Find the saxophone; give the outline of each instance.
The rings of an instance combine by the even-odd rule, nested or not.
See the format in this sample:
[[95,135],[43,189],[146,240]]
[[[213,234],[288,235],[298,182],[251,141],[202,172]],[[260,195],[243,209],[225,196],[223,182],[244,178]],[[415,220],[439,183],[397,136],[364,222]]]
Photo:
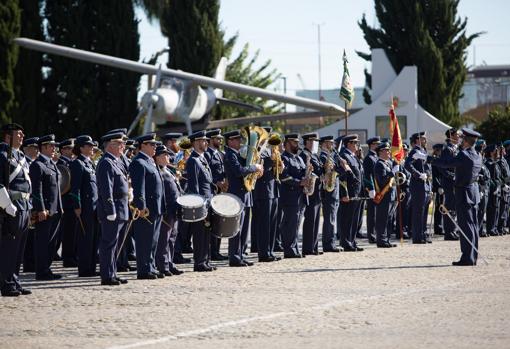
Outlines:
[[311,156],[310,154],[306,154],[306,167],[307,165],[305,176],[306,181],[306,185],[303,188],[304,195],[311,196],[314,194],[316,180],[318,176],[314,173],[313,172],[313,167],[311,163]]
[[279,178],[283,171],[283,162],[281,157],[280,146],[282,140],[281,136],[277,133],[271,133],[268,140],[268,143],[271,147],[271,159],[273,163],[273,173],[275,178],[279,183],[280,179]]
[[335,190],[336,184],[337,173],[334,167],[334,163],[331,154],[329,154],[324,165],[324,168],[325,172],[322,179],[323,184],[324,188],[327,192],[332,192]]

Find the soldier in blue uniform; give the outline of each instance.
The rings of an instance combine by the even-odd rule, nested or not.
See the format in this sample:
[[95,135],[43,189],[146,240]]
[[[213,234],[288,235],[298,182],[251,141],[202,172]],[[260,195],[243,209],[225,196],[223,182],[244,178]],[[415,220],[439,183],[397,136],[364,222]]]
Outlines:
[[[224,158],[224,154],[220,150],[221,144],[223,140],[220,129],[206,131],[206,136],[209,140],[208,147],[204,155],[210,167],[213,179],[214,186],[216,193],[226,193],[229,185],[225,179]],[[228,260],[228,257],[220,254],[221,239],[216,237],[211,234],[211,240],[210,244],[211,252],[211,260],[215,261]]]
[[161,175],[153,159],[158,142],[155,140],[156,135],[152,133],[137,138],[139,152],[133,159],[129,166],[129,170],[133,191],[133,205],[140,213],[140,218],[133,223],[133,229],[135,241],[137,261],[137,279],[147,279],[164,278],[165,275],[157,270],[154,260],[159,238],[162,215],[165,210],[165,204],[164,189]]
[[[321,151],[319,155],[320,173],[321,182],[320,191],[320,199],[322,199],[323,224],[322,227],[322,246],[323,252],[340,252],[339,248],[335,246],[335,238],[337,226],[337,213],[339,205],[339,180],[336,171],[338,158],[333,148],[333,136],[324,136],[320,138]],[[334,178],[333,182],[329,184],[328,189],[325,177]]]
[[[510,168],[510,140],[505,140],[503,143],[504,150],[504,154],[502,157],[506,162],[508,167]],[[510,192],[507,192],[508,201],[507,212],[507,217],[505,231],[506,233],[510,233],[510,205]],[[506,184],[510,186],[510,182]]]
[[300,156],[298,156],[298,148],[299,134],[294,133],[285,135],[284,146],[285,150],[282,156],[284,167],[281,178],[281,198],[280,203],[282,204],[283,218],[280,228],[282,237],[282,242],[284,253],[284,258],[302,258],[298,244],[298,236],[299,224],[304,211],[305,203],[305,196],[303,192],[303,187],[308,183],[305,177],[306,171],[306,165]]
[[[34,228],[31,224],[27,231],[26,237],[26,241],[24,250],[23,267],[23,272],[35,272],[34,249]],[[39,137],[33,137],[31,138],[27,138],[23,140],[22,147],[26,162],[29,166],[39,155],[39,150],[37,142]]]
[[[363,161],[364,176],[363,183],[364,188],[372,199],[375,195],[375,189],[373,179],[373,170],[376,163],[378,159],[376,151],[377,147],[381,144],[380,136],[376,136],[367,140],[367,144],[369,148],[369,150]],[[367,213],[366,218],[367,236],[369,243],[376,243],[376,237],[374,227],[376,215],[375,212],[375,203],[370,199],[367,203]]]
[[[392,183],[388,190],[379,203],[375,205],[375,209],[376,217],[375,221],[376,239],[377,247],[382,248],[388,248],[395,247],[395,244],[390,243],[390,236],[393,229],[392,222],[396,212],[396,206],[397,192],[395,187]],[[373,175],[374,183],[377,183],[377,187],[381,190],[390,182],[394,182],[396,173],[399,171],[399,165],[391,161],[391,149],[389,143],[380,143],[377,148],[377,153],[378,159],[373,169]]]
[[170,163],[169,159],[170,155],[170,151],[163,145],[158,145],[156,151],[154,159],[162,178],[165,192],[166,209],[163,215],[161,227],[155,259],[158,271],[166,276],[179,275],[183,273],[180,269],[179,271],[173,261],[173,257],[175,249],[175,243],[177,235],[177,200],[181,193],[178,181],[168,167]]
[[430,183],[431,173],[430,165],[425,160],[415,159],[414,155],[417,153],[426,155],[426,146],[427,140],[424,132],[420,132],[412,135],[410,139],[412,148],[405,162],[405,168],[411,173],[410,188],[412,201],[411,206],[412,236],[413,243],[420,244],[431,243],[431,241],[426,235],[426,222],[428,215],[428,208],[430,203],[431,181]]
[[101,228],[101,234],[99,248],[100,266],[101,284],[114,286],[126,283],[128,281],[117,277],[116,251],[118,242],[119,234],[129,219],[128,198],[128,180],[127,176],[123,170],[120,160],[121,155],[125,146],[125,142],[127,138],[122,132],[107,134],[101,138],[105,152],[102,160],[98,163],[96,176],[98,191],[97,214]]
[[98,241],[97,206],[98,195],[95,169],[91,159],[93,151],[94,143],[91,137],[87,135],[77,137],[73,151],[77,158],[70,163],[71,179],[71,189],[70,194],[72,201],[72,212],[77,222],[74,227],[76,238],[76,242],[78,262],[78,273],[79,277],[90,277],[99,275],[96,271],[96,260]]
[[[275,147],[279,147],[279,145],[269,145],[260,154],[264,171],[262,176],[257,179],[253,193],[253,202],[251,232],[252,249],[255,244],[259,262],[272,262],[282,259],[274,255],[274,249],[276,233],[277,215],[277,195],[278,185],[275,178],[274,166],[274,162],[272,157]],[[263,127],[269,133],[273,132],[271,127]]]
[[[161,138],[163,145],[166,147],[169,154],[169,160],[170,164],[174,164],[175,160],[175,158],[179,150],[179,147],[176,141],[184,135],[181,133],[177,133],[171,132],[173,133],[168,133],[164,134]],[[171,167],[171,165],[168,166]]]
[[24,242],[29,223],[31,206],[30,199],[31,184],[28,172],[28,164],[24,155],[20,150],[24,136],[23,126],[13,123],[5,125],[1,128],[3,142],[0,145],[0,209],[0,221],[2,225],[0,236],[0,291],[2,296],[12,297],[31,294],[31,291],[22,287],[18,278],[20,266],[24,253]]
[[62,276],[51,271],[51,266],[56,249],[57,235],[59,225],[63,209],[62,205],[60,189],[60,174],[55,163],[52,159],[55,154],[56,144],[54,135],[48,135],[39,138],[38,143],[40,151],[40,155],[30,166],[30,176],[32,184],[32,199],[34,210],[37,214],[37,223],[35,223],[35,237],[34,241],[35,245],[35,268],[37,280],[51,280],[60,279]]
[[[187,182],[186,193],[200,195],[208,202],[213,197],[213,180],[211,171],[204,154],[207,148],[207,138],[204,131],[198,131],[189,136],[189,138],[193,145],[193,149],[186,163],[186,172]],[[215,270],[216,267],[209,265],[210,229],[205,226],[206,220],[197,222],[189,223],[189,227],[193,235],[193,249],[194,271],[199,272],[209,272]]]
[[[454,158],[450,159],[441,158],[439,159],[430,157],[428,160],[433,162],[433,166],[445,168],[455,168],[455,189],[457,221],[460,228],[463,232],[465,236],[460,236],[461,253],[461,257],[459,261],[455,261],[451,264],[458,266],[476,265],[478,256],[476,250],[470,245],[473,244],[478,250],[478,233],[477,214],[476,210],[480,201],[479,188],[476,182],[480,172],[482,164],[482,160],[479,154],[475,151],[474,146],[476,141],[480,136],[479,132],[464,128],[462,132],[464,136],[461,149]],[[412,158],[422,158],[425,154],[418,152]]]
[[263,165],[259,164],[251,165],[246,165],[246,161],[239,153],[241,146],[241,135],[238,129],[224,134],[227,145],[225,149],[224,165],[228,184],[228,192],[237,196],[242,201],[245,206],[244,210],[240,218],[240,233],[229,239],[229,265],[232,267],[242,267],[254,265],[253,263],[245,259],[243,255],[243,250],[248,238],[249,222],[249,218],[250,210],[253,204],[252,193],[246,190],[243,179],[247,174],[258,172],[262,174],[263,170]]
[[[76,217],[73,210],[73,200],[69,191],[62,195],[63,212],[57,236],[56,253],[61,243],[62,249],[62,258],[64,267],[77,267],[76,248],[76,236],[75,231]],[[58,144],[60,155],[56,165],[63,166],[70,168],[70,164],[74,158],[73,150],[74,146],[74,139],[66,139]]]
[[510,168],[508,163],[505,158],[506,153],[504,148],[501,143],[498,148],[498,164],[500,168],[502,184],[501,182],[500,210],[498,225],[498,230],[499,234],[504,235],[508,233],[507,223],[508,219],[510,204]]
[[[434,234],[440,235],[444,235],[443,224],[443,216],[440,210],[440,205],[444,203],[444,190],[442,186],[442,175],[440,169],[436,167],[432,167],[432,191],[434,194],[434,213],[433,211],[434,219]],[[443,147],[443,144],[433,144],[433,152],[432,156],[440,158]],[[452,171],[449,168],[448,171]]]
[[[311,175],[316,177],[313,189],[313,194],[305,197],[305,206],[303,226],[303,230],[302,255],[317,255],[321,254],[318,249],[319,224],[321,204],[321,192],[322,188],[321,177],[323,173],[323,165],[319,159],[317,152],[317,146],[320,140],[318,133],[307,133],[302,136],[304,146],[303,150],[299,154],[306,166],[307,164],[307,172],[312,170]],[[331,253],[335,249],[334,245],[334,235],[331,235],[333,245],[328,249]],[[333,213],[336,219],[336,209]],[[338,200],[335,205],[338,206]],[[334,230],[335,226],[333,226],[333,234]],[[311,164],[311,169],[308,168]],[[335,218],[332,222],[335,223]]]
[[500,168],[497,163],[497,146],[494,144],[489,144],[485,149],[485,164],[490,174],[489,194],[488,198],[486,218],[486,226],[487,234],[494,236],[499,235],[498,228],[498,224],[501,190],[501,184],[502,182]]
[[356,236],[358,232],[358,220],[360,213],[360,201],[351,201],[350,197],[359,197],[362,191],[363,176],[362,171],[362,167],[356,156],[356,151],[359,145],[359,140],[357,134],[343,136],[344,146],[340,153],[340,157],[346,162],[347,170],[340,174],[340,181],[346,183],[340,189],[340,205],[343,218],[341,222],[341,229],[340,233],[341,241],[340,243],[344,250],[348,252],[363,251],[363,248],[357,246],[356,240]]
[[[444,204],[454,218],[455,216],[455,173],[454,169],[444,168],[438,168],[441,175],[441,187],[444,191]],[[455,128],[451,128],[445,132],[447,139],[442,149],[440,159],[447,162],[456,156],[458,152],[458,147],[460,132]],[[449,219],[445,219],[443,222],[444,240],[458,240],[459,238],[456,232],[456,228],[453,222]]]
[[[342,182],[340,178],[344,179],[345,175],[345,171],[340,171],[341,164],[346,162],[340,157],[340,153],[343,147],[343,138],[345,135],[335,138],[334,146],[332,150],[333,152],[333,156],[335,160],[335,168],[337,169],[337,173],[339,185],[338,194],[339,200],[339,204],[337,209],[336,224],[336,239],[341,242],[342,216],[343,216],[342,212],[342,207],[340,204],[340,196],[341,190],[344,190],[346,188],[340,187],[346,182]],[[342,249],[344,247],[339,247]]]
[[480,189],[480,203],[478,206],[478,212],[477,216],[479,229],[479,237],[487,237],[488,235],[487,231],[484,227],[484,218],[487,211],[487,207],[489,198],[490,188],[490,181],[491,179],[489,170],[486,165],[486,160],[484,156],[483,156],[486,145],[486,143],[483,139],[479,139],[475,144],[475,149],[480,156],[482,156],[482,167],[477,181]]

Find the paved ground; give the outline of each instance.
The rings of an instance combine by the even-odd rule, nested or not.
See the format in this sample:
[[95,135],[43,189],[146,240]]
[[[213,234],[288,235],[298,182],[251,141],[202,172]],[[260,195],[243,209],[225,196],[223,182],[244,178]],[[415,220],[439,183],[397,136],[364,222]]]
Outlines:
[[65,279],[55,282],[35,282],[31,274],[25,275],[25,285],[34,291],[33,295],[12,299],[0,298],[0,348],[196,348],[207,347],[216,348],[237,347],[245,349],[266,347],[329,348],[410,348],[419,347],[464,348],[472,347],[510,348],[510,296],[510,236],[481,239],[481,250],[491,264],[474,267],[451,267],[451,261],[458,259],[458,242],[436,241],[430,245],[405,245],[389,250],[368,246],[362,253],[336,253],[264,264],[259,263],[249,268],[231,268],[220,265],[214,273],[186,273],[182,275],[153,281],[136,281],[134,273],[126,274],[130,283],[121,287],[103,287],[96,278],[85,279],[76,277],[74,270],[57,267],[55,271],[65,273]]

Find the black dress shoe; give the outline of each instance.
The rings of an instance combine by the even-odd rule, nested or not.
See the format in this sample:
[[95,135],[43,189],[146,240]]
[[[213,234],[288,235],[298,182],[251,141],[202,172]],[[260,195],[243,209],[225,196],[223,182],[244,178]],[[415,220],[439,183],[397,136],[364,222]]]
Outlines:
[[29,289],[23,288],[21,287],[17,289],[20,293],[22,295],[28,295],[32,294],[32,291]]
[[358,252],[364,251],[364,248],[359,247],[355,247],[355,250]]
[[145,274],[137,275],[137,279],[142,280],[144,279],[149,280],[153,280],[158,278],[155,274],[149,273],[150,274]]
[[116,280],[121,284],[127,284],[128,282],[128,280],[117,277],[115,277],[115,281]]
[[444,240],[447,241],[458,241],[459,239],[460,238],[456,235],[448,234],[450,235],[445,235]]
[[174,255],[173,262],[176,264],[184,264],[191,263],[191,258],[186,258],[179,254],[175,254],[177,255]]
[[128,254],[128,261],[136,261],[136,255],[134,255],[130,254],[129,256]]
[[254,264],[253,262],[246,260],[241,261],[248,266],[253,266]]
[[170,268],[170,272],[174,275],[180,275],[184,273],[185,272],[176,268]]
[[237,261],[239,262],[229,262],[229,266],[232,267],[247,267],[248,265],[242,261]]
[[377,244],[377,247],[380,248],[390,248],[392,247],[391,244],[387,243],[383,243],[381,244]]
[[100,273],[96,272],[83,272],[78,274],[78,277],[95,277],[100,276]]
[[194,271],[197,272],[211,272],[214,270],[210,267],[205,265],[197,265],[199,266],[194,266]]
[[21,295],[21,293],[19,290],[15,289],[2,289],[1,292],[1,296],[6,297],[17,297]]
[[215,270],[217,270],[217,267],[212,265],[208,263],[206,265],[214,271]]
[[228,260],[228,256],[225,256],[221,254],[214,254],[211,256],[211,260],[216,261],[221,261]]
[[346,252],[356,252],[357,250],[357,248],[348,246],[349,247],[343,247],[345,253]]
[[272,262],[276,261],[276,258],[272,256],[269,256],[265,257],[261,257],[257,260],[260,262]]
[[282,258],[278,256],[272,255],[270,256],[276,259],[274,260],[276,261],[280,261]]
[[472,266],[476,265],[476,263],[468,262],[460,260],[461,261],[456,261],[452,262],[452,265],[455,266]]
[[323,249],[323,252],[340,252],[340,249],[339,248],[333,247],[334,248]]
[[165,278],[165,274],[161,272],[153,272],[152,274],[156,276],[158,278]]
[[428,243],[424,240],[420,240],[418,241],[414,241],[411,243],[416,244],[424,244]]
[[57,280],[62,278],[62,275],[59,274],[55,274],[51,272],[46,274],[40,275],[36,275],[36,278],[34,279],[41,281],[46,281]]
[[101,285],[113,286],[117,286],[120,285],[120,281],[119,281],[116,279],[104,279],[106,280],[101,280]]
[[164,271],[160,273],[164,274],[165,277],[173,276],[173,273],[169,271]]

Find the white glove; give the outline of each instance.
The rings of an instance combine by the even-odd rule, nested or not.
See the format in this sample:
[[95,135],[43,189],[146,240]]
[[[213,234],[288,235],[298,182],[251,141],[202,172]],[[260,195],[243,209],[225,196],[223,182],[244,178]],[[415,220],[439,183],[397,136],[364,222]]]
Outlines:
[[438,188],[438,193],[439,195],[443,195],[444,193],[444,189],[442,188]]
[[506,194],[507,193],[510,192],[510,187],[508,185],[504,185],[503,190]]
[[426,181],[427,179],[427,174],[423,173],[422,174],[421,173],[419,177],[422,181]]
[[417,153],[414,153],[413,158],[415,160],[426,160],[427,158],[427,154],[419,152],[415,152]]
[[113,215],[108,215],[107,218],[109,221],[113,221],[115,220],[117,216],[116,214],[111,214]]
[[134,198],[133,193],[133,188],[129,188],[128,191],[128,202],[132,202]]
[[369,192],[369,196],[372,200],[374,198],[376,194],[375,190],[370,190]]
[[8,205],[5,209],[6,213],[12,216],[13,217],[15,217],[17,210],[17,209],[12,203]]

